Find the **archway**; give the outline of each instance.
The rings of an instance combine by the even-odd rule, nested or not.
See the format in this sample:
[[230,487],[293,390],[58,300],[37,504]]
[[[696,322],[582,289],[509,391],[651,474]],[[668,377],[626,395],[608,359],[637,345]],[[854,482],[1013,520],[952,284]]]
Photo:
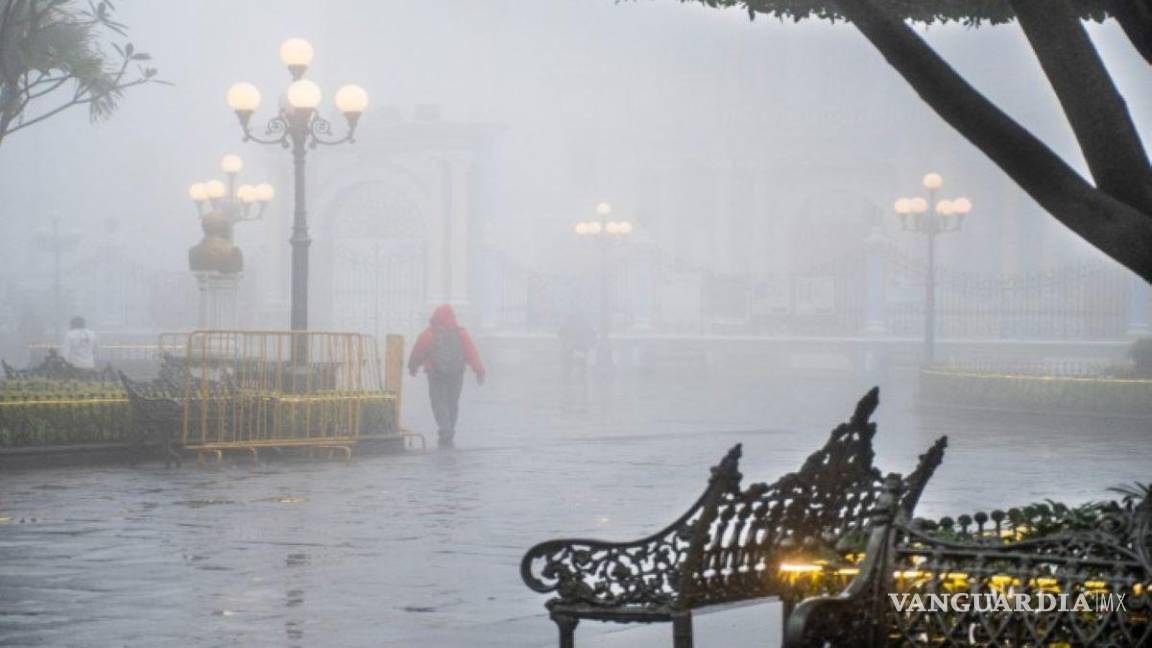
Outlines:
[[335,202],[331,211],[331,323],[336,330],[369,333],[381,338],[388,333],[409,334],[421,328],[425,316],[427,235],[425,225],[426,215],[418,188],[409,178],[395,174],[354,186]]

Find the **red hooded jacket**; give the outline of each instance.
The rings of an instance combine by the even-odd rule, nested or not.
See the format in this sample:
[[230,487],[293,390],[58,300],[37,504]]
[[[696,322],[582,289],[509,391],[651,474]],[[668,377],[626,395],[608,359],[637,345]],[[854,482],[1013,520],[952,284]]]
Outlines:
[[482,379],[486,372],[473,341],[466,330],[458,325],[454,310],[450,305],[444,304],[436,308],[429,322],[429,326],[421,333],[412,349],[408,363],[409,372],[413,374],[422,366],[429,372],[433,363],[431,352],[437,330],[455,330],[459,335],[466,365],[472,369],[478,377]]

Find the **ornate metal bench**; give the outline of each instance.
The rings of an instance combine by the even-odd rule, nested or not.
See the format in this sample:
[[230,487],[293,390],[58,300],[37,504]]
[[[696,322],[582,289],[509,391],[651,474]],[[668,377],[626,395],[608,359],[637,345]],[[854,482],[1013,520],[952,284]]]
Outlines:
[[137,459],[145,452],[148,446],[154,444],[164,452],[165,468],[170,467],[174,461],[178,467],[183,462],[178,447],[183,408],[171,386],[160,381],[150,384],[133,381],[121,372],[119,376],[129,402]]
[[[1042,536],[1017,539],[1036,530],[1018,517],[998,511],[958,517],[959,524],[945,517],[940,524],[903,518],[896,512],[901,483],[892,482],[877,509],[876,520],[859,573],[839,595],[808,599],[800,604],[787,622],[784,645],[793,648],[816,646],[901,646],[914,645],[1020,647],[1059,646],[1152,646],[1152,498],[1131,496],[1110,505],[1110,511],[1089,527],[1052,532]],[[978,606],[973,594],[1001,594],[1022,595],[1034,611],[1009,610],[986,598]],[[1060,610],[1059,595],[1068,595],[1066,607],[1073,607],[1082,593],[1090,609],[1076,611]],[[1098,594],[1124,595],[1120,606],[1114,598],[1101,610]],[[902,595],[921,595],[921,607]],[[929,595],[950,596],[948,604]]]
[[41,379],[64,381],[115,382],[117,378],[117,373],[109,364],[102,369],[87,369],[74,366],[56,353],[55,349],[49,349],[48,354],[39,365],[22,369],[15,369],[5,361],[0,360],[0,364],[4,371],[6,378],[14,380]]
[[[836,561],[868,538],[869,514],[881,493],[883,481],[879,471],[872,465],[875,424],[869,420],[878,403],[878,390],[874,389],[861,400],[852,419],[836,428],[823,448],[811,455],[798,472],[788,474],[772,484],[757,483],[742,490],[738,464],[742,446],[736,445],[713,470],[705,492],[679,519],[654,535],[632,542],[607,542],[595,540],[554,540],[535,545],[521,560],[521,577],[536,592],[556,594],[545,604],[559,628],[561,648],[574,646],[574,630],[580,619],[620,622],[672,622],[676,648],[692,646],[691,610],[702,606],[773,596],[783,598],[786,615],[795,593],[791,580],[778,569],[792,555],[821,552]],[[899,507],[910,514],[928,479],[942,460],[947,438],[941,438],[920,459],[920,464],[907,482]]]

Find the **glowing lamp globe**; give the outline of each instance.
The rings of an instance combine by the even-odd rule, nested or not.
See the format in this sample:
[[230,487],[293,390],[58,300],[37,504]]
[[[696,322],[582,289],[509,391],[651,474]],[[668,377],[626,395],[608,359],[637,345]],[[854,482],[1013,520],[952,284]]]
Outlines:
[[240,172],[243,168],[243,160],[238,155],[232,154],[228,154],[223,157],[220,162],[220,167],[223,172],[229,174],[235,174]]
[[971,211],[972,207],[971,201],[967,198],[961,197],[952,201],[953,208],[955,213],[963,215]]
[[942,176],[933,172],[925,175],[922,180],[923,185],[925,188],[933,190],[938,189],[942,186],[943,182]]
[[198,202],[203,201],[208,199],[207,190],[205,184],[200,182],[191,184],[188,190],[188,194],[191,199]]
[[954,207],[951,201],[945,200],[940,200],[936,205],[935,209],[936,213],[946,216],[954,213]]
[[614,235],[619,233],[619,224],[614,221],[610,221],[605,225],[605,229],[608,234]]
[[316,108],[320,103],[322,99],[322,92],[319,86],[313,81],[306,79],[302,79],[292,83],[287,90],[287,98],[289,105],[296,109],[311,110]]
[[600,202],[596,207],[596,211],[598,215],[602,216],[606,216],[612,214],[612,207],[610,203],[604,202]]
[[633,229],[633,225],[628,221],[624,221],[619,223],[618,229],[620,234],[627,235],[632,233]]
[[260,202],[268,202],[274,197],[275,193],[274,188],[269,183],[261,183],[254,186],[254,199]]
[[602,232],[603,228],[600,222],[593,221],[588,223],[587,222],[587,227],[588,233],[594,235],[598,235]]
[[284,64],[290,68],[294,67],[307,68],[313,60],[314,54],[314,50],[311,44],[306,40],[302,38],[289,38],[281,44],[279,52],[281,60]]
[[361,86],[350,84],[340,87],[334,97],[334,101],[341,112],[348,114],[358,114],[363,112],[368,104],[368,97],[366,92]]
[[898,198],[894,204],[894,209],[897,214],[905,215],[911,212],[911,200],[907,198]]
[[228,90],[226,98],[228,106],[233,110],[237,112],[253,112],[258,108],[261,102],[261,94],[256,86],[247,82],[239,82],[233,84]]
[[242,203],[251,203],[255,201],[255,188],[251,185],[245,184],[239,186],[236,190],[236,196]]
[[588,234],[588,228],[586,223],[582,222],[577,222],[574,227],[574,232],[578,235],[584,235]]
[[204,184],[207,197],[213,199],[221,198],[225,196],[227,189],[223,182],[216,180],[211,180]]

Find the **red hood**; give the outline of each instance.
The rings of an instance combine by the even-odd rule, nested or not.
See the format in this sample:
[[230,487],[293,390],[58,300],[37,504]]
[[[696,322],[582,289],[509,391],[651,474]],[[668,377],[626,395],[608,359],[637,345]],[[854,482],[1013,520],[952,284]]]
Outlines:
[[431,327],[445,329],[455,329],[459,327],[454,310],[451,305],[443,304],[436,308],[429,322]]

